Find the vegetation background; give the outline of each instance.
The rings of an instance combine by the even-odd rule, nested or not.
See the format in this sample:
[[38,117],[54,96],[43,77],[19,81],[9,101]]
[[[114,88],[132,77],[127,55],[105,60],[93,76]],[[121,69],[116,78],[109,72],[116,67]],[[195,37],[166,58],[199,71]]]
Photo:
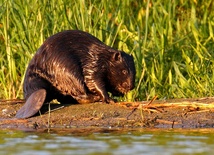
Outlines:
[[159,99],[172,98],[188,98],[208,96],[214,96],[214,4],[213,0],[206,0],[202,1],[198,0],[121,0],[29,0],[0,0],[0,98],[4,99],[23,98],[22,89],[24,74],[29,61],[46,38],[60,31],[68,29],[77,29],[86,31],[94,35],[108,45],[134,55],[137,72],[136,88],[121,100],[148,100],[157,95]]

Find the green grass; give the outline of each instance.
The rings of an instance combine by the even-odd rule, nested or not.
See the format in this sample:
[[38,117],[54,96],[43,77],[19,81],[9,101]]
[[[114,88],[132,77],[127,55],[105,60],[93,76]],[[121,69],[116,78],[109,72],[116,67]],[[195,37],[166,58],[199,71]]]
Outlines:
[[75,0],[71,1],[67,0],[0,0],[0,98],[8,99],[15,98],[23,98],[22,89],[24,73],[29,61],[36,51],[46,38],[55,33],[68,29],[78,29],[86,31],[94,35],[107,44],[115,48],[126,51],[134,56],[137,71],[136,88],[122,100],[148,100],[157,95],[159,99],[170,98],[188,98],[195,97],[214,96],[214,30],[214,3],[210,0],[201,1],[167,0],[146,0],[119,0],[113,1],[99,0]]

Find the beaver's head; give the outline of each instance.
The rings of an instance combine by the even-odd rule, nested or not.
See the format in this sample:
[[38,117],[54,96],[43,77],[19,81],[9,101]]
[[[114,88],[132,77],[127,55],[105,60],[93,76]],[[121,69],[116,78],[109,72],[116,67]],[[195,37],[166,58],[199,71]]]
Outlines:
[[135,85],[135,76],[136,72],[134,63],[133,56],[131,55],[129,55],[124,52],[116,51],[117,52],[112,52],[111,60],[109,62],[109,69],[107,75],[109,86],[109,88],[113,94],[113,95],[124,94],[133,89]]

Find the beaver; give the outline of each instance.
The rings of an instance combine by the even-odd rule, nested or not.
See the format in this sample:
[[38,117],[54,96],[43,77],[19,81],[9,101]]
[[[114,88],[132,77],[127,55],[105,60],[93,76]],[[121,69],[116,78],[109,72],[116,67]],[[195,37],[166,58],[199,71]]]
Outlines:
[[71,102],[76,101],[81,104],[95,102],[113,103],[115,101],[110,98],[108,92],[116,96],[121,96],[134,88],[135,76],[135,71],[136,73],[133,56],[121,51],[111,48],[113,47],[108,46],[92,35],[86,32],[78,30],[66,30],[49,37],[41,46],[31,60],[26,71],[23,88],[24,92],[24,97],[26,101],[23,107],[20,108],[15,117],[18,118],[27,118],[33,116],[39,111],[43,104],[55,99],[59,101],[64,101]]

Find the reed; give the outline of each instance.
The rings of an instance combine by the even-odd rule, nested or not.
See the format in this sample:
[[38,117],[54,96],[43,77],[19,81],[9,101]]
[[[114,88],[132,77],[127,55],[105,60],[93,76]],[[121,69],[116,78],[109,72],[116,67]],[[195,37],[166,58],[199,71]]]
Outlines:
[[28,63],[38,48],[46,38],[53,34],[66,29],[78,29],[86,31],[94,35],[107,44],[115,48],[126,51],[134,56],[137,72],[136,85],[135,89],[120,100],[148,100],[157,95],[159,99],[170,98],[186,98],[208,96],[214,96],[214,57],[214,38],[213,34],[214,28],[214,3],[210,0],[202,1],[164,0],[149,0],[145,1],[127,0],[110,1],[100,0],[75,0],[71,1],[67,0],[5,0],[0,2],[0,98],[8,99],[15,98],[23,98],[22,91],[23,79],[26,67]]

